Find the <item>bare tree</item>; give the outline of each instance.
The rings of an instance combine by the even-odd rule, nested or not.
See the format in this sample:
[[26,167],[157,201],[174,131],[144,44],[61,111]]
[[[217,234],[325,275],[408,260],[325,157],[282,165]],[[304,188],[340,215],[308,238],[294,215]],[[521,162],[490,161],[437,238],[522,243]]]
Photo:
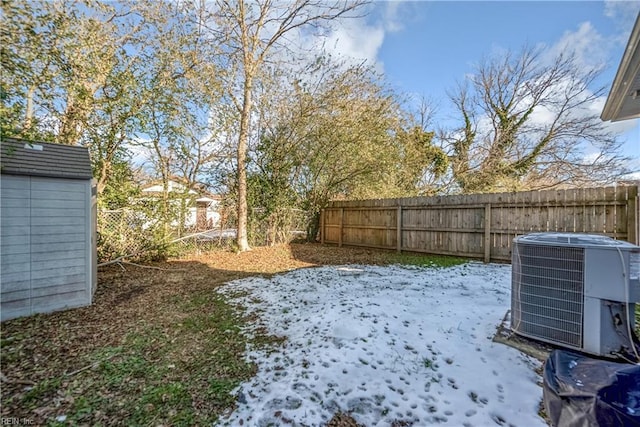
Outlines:
[[605,88],[592,89],[600,70],[594,69],[583,69],[572,54],[560,54],[547,64],[539,51],[525,47],[517,54],[509,52],[503,56],[492,58],[480,64],[465,84],[460,85],[451,98],[461,117],[461,126],[447,136],[451,151],[452,174],[461,190],[468,193],[473,192],[543,188],[562,184],[581,185],[586,181],[595,182],[608,179],[623,172],[623,157],[619,154],[620,142],[606,128],[599,118],[599,111],[589,109],[604,92]]
[[275,53],[286,54],[292,41],[288,36],[299,30],[310,28],[319,30],[333,21],[346,16],[364,4],[367,0],[300,0],[284,1],[262,0],[216,0],[211,29],[221,45],[225,46],[229,95],[240,117],[236,151],[237,173],[237,209],[238,213],[237,236],[238,250],[243,251],[250,249],[247,237],[247,182],[246,167],[248,142],[252,127],[251,119],[253,104],[252,96],[255,82],[270,56]]
[[428,131],[433,126],[435,117],[437,110],[437,104],[434,100],[423,94],[418,97],[415,101],[417,104],[410,110],[413,122],[415,127],[418,127],[424,131]]

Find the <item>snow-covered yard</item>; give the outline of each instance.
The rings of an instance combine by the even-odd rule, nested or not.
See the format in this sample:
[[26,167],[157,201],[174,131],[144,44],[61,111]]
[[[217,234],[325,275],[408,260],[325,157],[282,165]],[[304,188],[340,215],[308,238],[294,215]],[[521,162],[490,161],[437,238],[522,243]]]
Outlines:
[[297,270],[271,279],[253,278],[234,281],[224,288],[224,292],[248,290],[249,296],[236,300],[251,311],[256,311],[270,332],[287,338],[284,345],[271,352],[251,351],[248,356],[258,364],[258,374],[238,390],[239,406],[222,424],[253,426],[280,425],[316,426],[325,424],[337,411],[351,414],[355,420],[368,426],[410,425],[492,426],[546,426],[538,414],[542,392],[535,369],[540,363],[509,347],[491,341],[510,304],[510,265],[468,263],[457,267],[441,268],[354,266],[325,267]]

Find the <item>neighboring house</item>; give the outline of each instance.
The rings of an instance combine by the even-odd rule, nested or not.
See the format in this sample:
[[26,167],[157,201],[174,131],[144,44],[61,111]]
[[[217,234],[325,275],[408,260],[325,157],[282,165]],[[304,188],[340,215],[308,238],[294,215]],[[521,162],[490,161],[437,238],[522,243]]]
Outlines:
[[91,304],[97,281],[96,252],[96,204],[95,187],[92,181],[92,168],[88,149],[83,147],[23,140],[5,137],[0,144],[0,315],[1,321],[37,313],[44,313],[87,305]]
[[637,17],[610,91],[601,115],[601,119],[605,121],[621,121],[640,117],[640,12]]
[[[184,225],[186,228],[198,230],[198,231],[210,229],[220,225],[220,204],[222,197],[217,195],[187,187],[176,180],[170,180],[167,184],[167,188],[172,205],[180,210],[181,201],[185,199]],[[142,188],[141,191],[143,198],[152,200],[161,198],[164,192],[162,183],[152,183]],[[179,221],[175,221],[172,225],[177,226]]]

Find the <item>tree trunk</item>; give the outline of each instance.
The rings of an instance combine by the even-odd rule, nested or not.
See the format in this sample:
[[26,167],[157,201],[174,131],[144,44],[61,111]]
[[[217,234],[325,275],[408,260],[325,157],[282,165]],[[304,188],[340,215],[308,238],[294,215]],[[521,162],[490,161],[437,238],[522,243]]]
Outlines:
[[163,222],[163,228],[162,243],[168,241],[170,223],[169,212],[169,171],[168,173],[169,165],[169,159],[166,159],[162,166],[163,168],[161,172],[162,177],[162,181],[163,189],[162,187],[161,215]]
[[27,93],[26,106],[25,119],[23,127],[23,133],[28,135],[31,130],[33,124],[34,106],[34,97],[36,86],[30,86]]
[[97,193],[99,197],[103,192],[106,187],[109,176],[110,167],[111,163],[104,159],[101,166],[98,174],[97,187]]
[[245,251],[250,250],[247,235],[247,218],[248,214],[247,199],[246,159],[247,153],[248,131],[251,107],[252,76],[247,72],[244,84],[243,95],[244,96],[240,124],[240,128],[237,151],[238,183],[238,189],[237,212],[238,216],[237,231],[237,245],[239,251]]
[[320,210],[312,214],[310,219],[307,225],[307,229],[306,242],[316,242],[317,240],[318,233],[320,229]]

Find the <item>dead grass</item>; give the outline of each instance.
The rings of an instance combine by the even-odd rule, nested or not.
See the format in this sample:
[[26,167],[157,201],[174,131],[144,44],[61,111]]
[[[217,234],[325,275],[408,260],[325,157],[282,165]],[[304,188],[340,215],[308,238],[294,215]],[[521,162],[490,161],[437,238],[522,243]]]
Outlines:
[[[35,425],[209,425],[226,411],[233,409],[236,398],[230,393],[238,384],[254,375],[256,367],[243,359],[247,339],[241,332],[242,325],[249,321],[237,307],[230,306],[216,289],[228,281],[258,275],[271,275],[295,269],[328,264],[385,264],[402,262],[416,264],[461,262],[452,258],[404,255],[367,249],[340,248],[310,244],[293,244],[257,249],[239,254],[221,251],[175,260],[149,264],[160,269],[112,265],[99,270],[99,285],[92,306],[73,310],[12,320],[2,323],[0,335],[2,417],[28,420]],[[276,345],[282,339],[264,334],[254,339],[253,345]],[[347,415],[339,414],[331,425],[353,425]]]

